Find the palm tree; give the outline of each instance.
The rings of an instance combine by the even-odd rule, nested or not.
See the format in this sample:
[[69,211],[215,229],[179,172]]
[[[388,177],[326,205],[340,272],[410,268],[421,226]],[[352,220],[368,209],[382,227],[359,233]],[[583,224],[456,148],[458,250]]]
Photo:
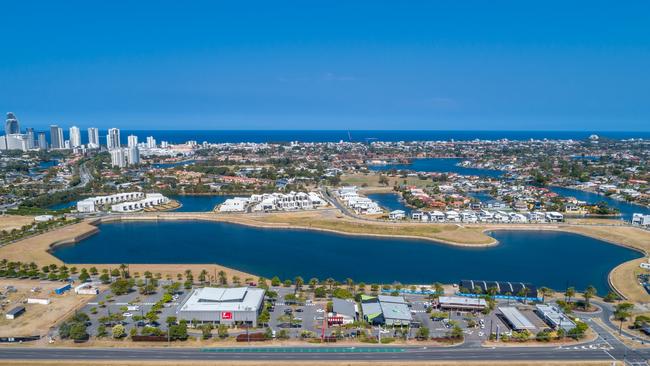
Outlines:
[[546,296],[551,294],[552,292],[552,290],[550,288],[546,287],[540,287],[539,291],[542,295],[542,300],[543,304],[545,302],[545,298]]
[[300,289],[301,291],[303,284],[304,286],[304,281],[302,277],[298,276],[296,278],[295,276],[294,283],[295,287],[294,288],[294,296]]
[[436,281],[433,285],[434,291],[435,291],[434,296],[434,298],[438,298],[440,295],[444,294],[444,288],[441,283],[437,282]]
[[120,264],[119,268],[122,274],[123,279],[128,277],[128,273],[127,270],[128,266],[125,264]]
[[626,319],[632,315],[630,310],[634,307],[634,305],[630,303],[622,303],[617,305],[613,314],[615,319],[620,321],[619,331],[619,335],[623,334],[622,333],[622,327],[623,323]]
[[568,304],[569,303],[571,302],[571,298],[574,297],[576,292],[574,287],[568,287],[565,292],[565,300]]
[[350,278],[346,278],[346,283],[349,291],[350,290],[353,294],[355,289],[354,285],[354,281]]
[[487,291],[488,295],[493,296],[495,296],[498,292],[498,288],[495,286],[493,286],[487,289]]
[[206,278],[208,274],[207,270],[203,269],[200,273],[198,278],[200,282],[204,283],[206,282]]
[[318,284],[318,279],[316,278],[311,278],[309,281],[309,288],[313,291]]
[[332,278],[327,278],[326,281],[327,285],[329,286],[329,290],[332,291],[332,288],[335,282],[336,281]]
[[530,290],[529,288],[525,287],[518,292],[517,296],[522,297],[523,299],[524,304],[527,304],[527,296]]
[[596,289],[593,285],[589,285],[584,292],[583,295],[585,302],[585,310],[589,309],[590,305],[590,299],[594,297],[597,293]]
[[364,282],[360,282],[357,286],[358,290],[363,293],[365,293],[366,284]]
[[225,271],[222,270],[218,272],[219,282],[222,285],[227,285],[227,276],[225,272]]

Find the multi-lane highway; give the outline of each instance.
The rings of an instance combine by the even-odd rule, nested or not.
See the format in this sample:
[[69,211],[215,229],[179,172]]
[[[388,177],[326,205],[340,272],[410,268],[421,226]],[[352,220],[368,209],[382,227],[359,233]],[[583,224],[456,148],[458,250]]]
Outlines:
[[606,311],[581,316],[598,335],[596,340],[576,345],[528,347],[483,347],[479,344],[470,342],[455,347],[401,347],[397,346],[355,347],[336,345],[321,347],[308,346],[302,347],[265,347],[215,348],[209,349],[189,348],[71,348],[51,347],[47,348],[25,347],[0,347],[0,359],[21,359],[44,360],[48,359],[71,360],[248,360],[256,361],[265,360],[341,361],[386,360],[392,361],[459,360],[513,361],[520,360],[556,361],[567,360],[623,360],[632,365],[647,365],[646,360],[650,359],[650,348],[632,349],[616,338],[610,323],[600,324],[593,319],[607,319],[610,311],[608,304],[602,304]]
[[495,361],[518,360],[605,360],[622,359],[626,356],[614,349],[606,350],[593,345],[563,348],[555,347],[516,347],[482,348],[449,347],[433,348],[403,348],[395,352],[355,352],[351,350],[342,351],[340,346],[332,352],[327,352],[323,349],[317,352],[301,352],[295,347],[284,352],[272,352],[257,348],[244,352],[209,352],[199,349],[177,348],[148,348],[144,349],[122,348],[34,348],[30,347],[16,348],[0,348],[0,359],[24,359],[43,360],[47,359],[70,360],[223,360],[334,360],[401,360],[405,361],[438,360],[480,360]]

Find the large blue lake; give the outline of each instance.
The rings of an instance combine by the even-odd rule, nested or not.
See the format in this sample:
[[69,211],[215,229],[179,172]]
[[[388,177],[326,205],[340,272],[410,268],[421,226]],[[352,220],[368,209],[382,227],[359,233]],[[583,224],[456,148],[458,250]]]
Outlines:
[[574,197],[579,200],[594,204],[602,201],[606,202],[608,206],[618,209],[622,215],[616,218],[621,218],[628,221],[631,220],[633,213],[639,213],[650,214],[650,208],[610,198],[606,196],[576,189],[553,186],[548,189],[562,196],[569,197]]
[[394,282],[425,284],[434,282],[455,283],[461,279],[473,279],[527,281],[561,290],[570,285],[582,290],[592,283],[602,295],[608,290],[607,273],[619,263],[642,256],[637,252],[576,234],[529,231],[495,232],[493,236],[500,241],[500,245],[487,248],[473,248],[455,247],[422,240],[389,239],[340,235],[315,231],[255,228],[225,223],[193,221],[111,223],[100,225],[100,232],[75,245],[58,247],[53,254],[68,263],[216,263],[265,277],[279,276],[283,279],[292,278],[299,275],[307,279],[314,277],[322,279],[330,277],[343,281],[347,277],[368,283],[385,283]]
[[456,165],[461,162],[463,159],[455,158],[419,158],[412,160],[411,164],[392,164],[376,166],[369,166],[370,170],[380,171],[397,170],[410,170],[418,172],[456,173],[463,175],[470,175],[492,177],[498,177],[503,174],[503,171],[497,170],[469,168]]

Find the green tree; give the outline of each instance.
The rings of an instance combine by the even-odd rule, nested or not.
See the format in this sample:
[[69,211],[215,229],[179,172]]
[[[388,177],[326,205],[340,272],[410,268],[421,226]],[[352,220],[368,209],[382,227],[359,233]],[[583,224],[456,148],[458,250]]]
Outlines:
[[131,284],[129,280],[122,278],[120,278],[111,283],[110,288],[113,294],[118,295],[122,295],[127,293],[130,292],[131,288]]
[[428,327],[424,326],[421,326],[418,330],[416,334],[416,337],[420,340],[425,340],[429,338],[430,331]]
[[102,338],[107,336],[107,331],[105,325],[101,324],[100,324],[97,329],[97,336],[98,338]]
[[112,327],[112,332],[111,330],[112,336],[113,338],[118,339],[123,337],[126,335],[124,326],[120,324],[116,324],[116,325]]
[[327,295],[327,291],[325,287],[321,286],[314,289],[314,297],[317,298],[325,298]]
[[295,293],[301,290],[303,285],[304,285],[304,281],[302,277],[298,276],[296,278],[295,276],[294,283],[295,284],[294,293]]
[[590,306],[590,300],[597,294],[597,290],[594,286],[590,285],[586,289],[583,294],[583,297],[585,301],[584,308],[589,310]]
[[203,339],[207,339],[211,338],[212,334],[213,325],[210,323],[206,323],[201,326],[202,336]]
[[614,319],[620,321],[619,331],[619,335],[623,334],[622,333],[622,326],[624,321],[632,315],[631,311],[634,307],[634,305],[630,303],[621,303],[617,305],[616,304],[614,314],[613,312]]
[[86,330],[86,328],[85,324],[80,322],[75,322],[70,328],[70,330],[69,335],[71,339],[79,341],[88,339],[89,336]]
[[79,275],[79,279],[81,282],[85,282],[89,280],[90,279],[90,275],[89,275],[87,270],[84,267],[83,269],[82,267],[81,272]]
[[281,282],[281,281],[278,276],[274,276],[271,280],[271,286],[275,287],[280,286]]
[[219,338],[223,338],[221,339],[227,338],[229,334],[228,331],[228,327],[224,324],[220,324],[218,327],[217,331]]
[[576,292],[574,287],[568,287],[565,292],[565,299],[567,303],[571,302],[571,299],[575,296]]
[[542,294],[542,302],[544,303],[545,301],[545,297],[552,294],[552,290],[550,288],[546,287],[540,287],[539,289],[539,293]]

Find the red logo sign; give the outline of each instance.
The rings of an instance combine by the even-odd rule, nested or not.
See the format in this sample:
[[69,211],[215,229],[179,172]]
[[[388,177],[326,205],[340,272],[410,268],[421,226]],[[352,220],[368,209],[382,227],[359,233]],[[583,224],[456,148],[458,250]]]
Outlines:
[[233,315],[232,312],[222,312],[221,315],[221,319],[224,320],[231,320],[233,319]]

